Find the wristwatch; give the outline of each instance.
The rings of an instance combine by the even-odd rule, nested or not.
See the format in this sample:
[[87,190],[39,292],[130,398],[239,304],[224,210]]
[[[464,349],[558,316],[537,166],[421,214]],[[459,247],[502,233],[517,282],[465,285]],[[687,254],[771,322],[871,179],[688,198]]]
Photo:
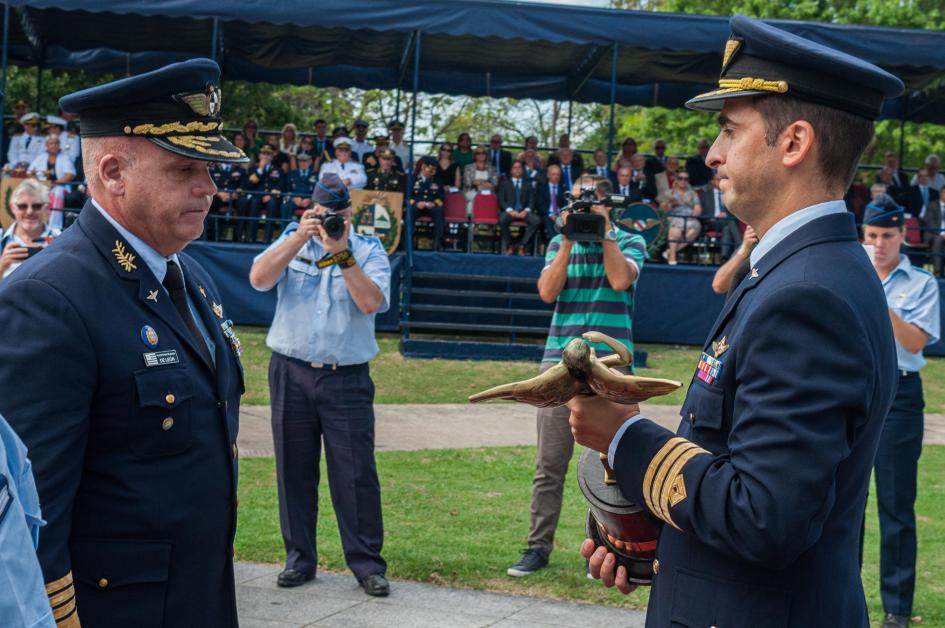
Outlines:
[[604,238],[610,241],[616,241],[618,234],[616,227],[612,226],[610,230],[606,232]]

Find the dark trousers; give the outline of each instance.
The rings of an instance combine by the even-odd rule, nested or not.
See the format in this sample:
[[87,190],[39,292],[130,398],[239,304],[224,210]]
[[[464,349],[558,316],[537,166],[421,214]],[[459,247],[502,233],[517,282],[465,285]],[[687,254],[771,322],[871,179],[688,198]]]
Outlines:
[[383,529],[379,484],[374,457],[374,387],[367,364],[340,367],[336,370],[318,369],[274,352],[270,361],[269,374],[281,528],[287,557],[285,566],[307,574],[314,574],[317,568],[316,525],[318,505],[319,463],[322,439],[324,439],[330,493],[336,515],[346,562],[359,581],[370,575],[386,573],[386,563],[381,556]]
[[[541,226],[541,219],[533,212],[527,212],[524,219],[526,224],[524,233],[519,244],[526,249],[531,242],[537,229]],[[523,220],[521,219],[513,218],[509,212],[505,211],[500,214],[499,219],[499,223],[501,235],[501,246],[503,251],[509,247],[511,240],[511,225],[514,220]]]
[[541,225],[545,235],[545,241],[549,243],[558,233],[556,226],[556,216],[551,216],[545,213],[540,216],[541,221]]
[[264,215],[266,220],[264,228],[264,241],[268,244],[271,240],[274,222],[270,219],[281,217],[280,213],[280,207],[282,200],[280,196],[270,195],[270,199],[264,203],[262,200],[262,195],[253,195],[250,200],[249,204],[248,215],[251,219],[247,221],[245,226],[248,230],[247,242],[256,242],[258,226],[256,219],[260,218]]
[[434,228],[434,249],[438,251],[442,246],[445,222],[444,217],[444,208],[441,206],[435,206],[432,208],[414,208],[415,217],[428,216],[432,217]]
[[706,220],[705,227],[703,233],[710,231],[721,233],[720,250],[722,257],[726,259],[730,257],[734,251],[742,243],[742,237],[738,227],[738,221],[731,219],[723,219],[711,218]]
[[917,550],[915,512],[914,507],[917,491],[917,466],[920,455],[924,428],[924,404],[921,378],[917,372],[900,377],[898,392],[884,424],[875,460],[875,476],[881,541],[880,556],[880,577],[881,595],[885,611],[897,615],[911,615],[916,573],[915,569]]
[[937,277],[941,277],[943,274],[943,263],[945,263],[945,238],[940,235],[933,235],[928,240],[932,256],[932,261],[934,273]]

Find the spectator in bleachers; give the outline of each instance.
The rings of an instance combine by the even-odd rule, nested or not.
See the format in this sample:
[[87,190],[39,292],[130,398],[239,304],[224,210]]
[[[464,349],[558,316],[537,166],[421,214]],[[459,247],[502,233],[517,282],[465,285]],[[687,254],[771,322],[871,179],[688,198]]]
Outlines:
[[568,162],[572,167],[572,181],[576,181],[584,171],[583,159],[580,154],[573,150],[570,144],[570,137],[568,133],[562,133],[559,138],[558,149],[549,156],[548,165],[554,164],[565,165],[561,158],[563,152],[567,153],[570,157],[570,162]]
[[80,139],[78,135],[67,131],[68,122],[64,118],[55,115],[48,115],[46,118],[46,135],[58,135],[60,139],[60,149],[62,154],[67,156],[75,167],[76,161],[80,155]]
[[404,126],[402,122],[395,120],[388,123],[388,128],[390,135],[390,147],[399,158],[405,170],[413,166],[410,162],[410,151],[408,146],[403,142]]
[[297,156],[301,153],[307,153],[312,159],[311,167],[317,174],[317,167],[315,164],[315,153],[312,138],[310,135],[301,135],[299,137],[296,154],[290,157],[290,172],[299,168],[299,165]]
[[[248,146],[247,139],[243,132],[239,131],[233,134],[232,144],[244,152],[248,154]],[[244,164],[234,164],[236,165],[245,171],[249,169],[250,163]]]
[[495,170],[497,177],[507,176],[509,174],[512,160],[512,156],[510,152],[502,148],[503,139],[500,134],[493,134],[490,139],[489,159]]
[[711,147],[711,143],[706,138],[698,140],[697,147],[698,154],[688,157],[685,163],[685,169],[690,177],[690,185],[694,187],[702,187],[709,183],[715,170],[706,164],[706,157]]
[[719,234],[720,244],[720,252],[723,259],[728,259],[735,248],[741,244],[742,239],[737,220],[728,213],[724,203],[723,194],[719,187],[720,179],[719,173],[714,173],[710,183],[700,192],[701,218],[706,233],[713,232]]
[[[498,199],[500,210],[499,223],[501,235],[501,247],[504,255],[512,255],[516,248],[519,255],[525,255],[525,249],[531,245],[536,232],[542,222],[536,211],[535,202],[535,192],[531,183],[525,176],[525,167],[523,161],[515,160],[510,167],[510,173],[508,177],[503,177],[499,185],[498,194]],[[513,243],[511,239],[511,225],[514,220],[524,220],[526,224],[524,233],[519,242]]]
[[[689,185],[689,175],[685,171],[674,175],[674,184],[665,194],[661,200],[660,206],[668,214],[670,221],[667,250],[662,254],[670,265],[677,265],[677,254],[697,238],[702,230],[698,217],[703,213],[697,194]],[[672,162],[670,159],[667,163],[668,169]]]
[[242,207],[244,219],[237,222],[235,240],[240,241],[244,234],[249,236],[245,239],[253,244],[256,240],[258,227],[257,219],[265,220],[265,241],[270,242],[274,222],[268,219],[280,217],[281,194],[285,189],[285,176],[281,169],[274,166],[272,162],[276,152],[268,143],[260,148],[257,158],[258,160],[256,167],[250,170],[244,190],[257,194],[251,194],[247,203]]
[[329,161],[334,158],[334,149],[332,145],[332,139],[327,134],[328,128],[327,123],[324,119],[318,118],[314,124],[315,134],[313,138],[313,145],[314,151],[313,155],[316,167]]
[[1,252],[0,259],[0,276],[6,277],[39,248],[43,248],[59,235],[60,231],[47,225],[48,215],[48,192],[44,185],[33,179],[24,179],[14,190],[10,198],[9,206],[15,220],[3,233],[0,243]]
[[874,183],[870,188],[870,200],[874,199],[880,194],[887,194],[888,185],[880,182],[878,183]]
[[29,103],[25,100],[20,98],[13,102],[12,107],[13,114],[12,119],[5,123],[4,128],[4,135],[5,141],[8,145],[11,138],[16,135],[23,132],[22,125],[19,121],[21,117],[25,115],[29,110]]
[[66,155],[61,153],[61,143],[58,135],[48,135],[45,140],[46,152],[36,157],[30,165],[27,171],[29,175],[34,177],[40,181],[48,181],[51,185],[49,191],[49,206],[50,210],[49,223],[52,228],[61,230],[63,226],[63,212],[65,205],[65,198],[70,190],[70,182],[75,179],[76,171],[72,160]]
[[615,171],[610,169],[607,162],[607,154],[601,147],[595,150],[593,158],[594,164],[588,167],[585,173],[601,177],[610,180],[612,184],[616,186],[617,180]]
[[623,167],[632,167],[631,159],[638,151],[637,144],[634,138],[630,137],[626,137],[621,146],[621,152],[617,157],[614,163],[613,169],[616,171]]
[[301,150],[296,156],[298,167],[290,172],[288,178],[288,189],[293,195],[288,202],[294,216],[299,216],[305,211],[313,207],[312,195],[318,180],[318,175],[313,166],[313,155]]
[[932,255],[932,261],[935,277],[943,277],[943,263],[945,263],[945,187],[938,194],[934,202],[929,203],[921,223],[923,229],[922,238],[925,243],[929,244]]
[[273,151],[272,166],[279,169],[285,174],[289,172],[290,156],[280,150],[280,135],[275,133],[270,134],[267,134],[265,140],[267,145],[271,147]]
[[[940,165],[940,159],[938,155],[934,154],[929,154],[924,163],[924,167],[927,171],[929,180],[928,183],[934,189],[939,190],[945,187],[945,176],[939,171]],[[918,176],[916,173],[911,180],[911,185],[917,185],[918,181]]]
[[[906,201],[905,196],[910,185],[907,175],[900,167],[898,156],[894,151],[887,151],[884,155],[884,168],[878,172],[875,177],[875,181],[884,183],[887,187],[886,193],[890,195],[900,205],[905,205]],[[888,179],[884,178],[884,172],[888,175]]]
[[434,251],[440,251],[442,246],[444,229],[444,189],[436,183],[435,176],[437,168],[437,160],[431,156],[425,156],[418,160],[418,169],[417,176],[414,182],[409,205],[413,207],[415,219],[422,216],[428,216],[432,218],[434,225]]
[[368,154],[374,151],[374,148],[367,139],[368,123],[362,119],[356,119],[353,124],[355,135],[353,139],[352,150],[357,159],[360,163],[364,164],[364,157]]
[[848,210],[853,213],[857,223],[860,223],[862,218],[864,209],[871,199],[871,194],[870,189],[863,182],[863,177],[857,176],[854,179],[843,198]]
[[666,154],[667,145],[664,139],[660,138],[654,141],[654,155],[647,158],[646,161],[646,170],[655,174],[661,172],[665,169],[665,165],[668,158]]
[[[406,176],[396,168],[394,164],[395,155],[389,147],[385,147],[374,154],[378,161],[378,166],[367,170],[366,175],[367,182],[365,189],[404,193],[406,189]],[[438,187],[442,187],[437,181]]]
[[474,162],[474,152],[471,145],[471,139],[469,133],[463,132],[458,135],[453,155],[453,159],[462,173],[466,167]]
[[343,125],[333,128],[331,135],[332,141],[341,137],[350,138],[350,134],[348,128]]
[[629,195],[635,198],[634,200],[642,202],[652,202],[658,197],[658,190],[654,173],[646,171],[644,154],[636,153],[631,159],[631,165],[620,169],[629,172],[629,178],[625,178],[623,183],[618,175],[618,189],[622,189],[625,185],[629,187]]
[[534,149],[528,149],[520,153],[517,158],[525,164],[525,176],[535,185],[542,174],[541,169],[541,162],[540,158]]
[[219,224],[222,215],[227,214],[241,215],[247,212],[240,210],[240,205],[249,202],[237,192],[244,188],[246,177],[246,171],[237,164],[227,163],[213,163],[210,168],[210,175],[217,189],[217,193],[213,197],[206,222],[205,235],[208,240],[214,241],[219,239]]
[[562,183],[566,189],[570,189],[575,181],[579,179],[581,171],[577,164],[573,162],[574,156],[573,151],[568,147],[563,147],[558,150],[554,156],[554,161],[549,160],[550,164],[559,165],[562,175]]
[[45,138],[38,133],[40,118],[39,113],[31,112],[19,118],[23,128],[23,133],[12,136],[7,155],[7,166],[15,169],[18,165],[25,169],[40,155],[45,152]]
[[539,142],[537,136],[530,136],[525,139],[525,150],[526,152],[530,150],[534,152],[536,163],[535,167],[541,171],[544,167],[544,160],[538,152],[539,146]]
[[556,222],[562,208],[566,206],[565,193],[566,189],[561,182],[561,168],[556,165],[549,165],[546,171],[544,179],[539,179],[536,184],[536,207],[538,215],[541,219],[546,241],[550,242],[557,233]]
[[290,157],[294,157],[297,153],[299,149],[298,135],[296,125],[292,123],[287,123],[282,127],[281,137],[279,138],[278,149],[279,152]]
[[924,166],[918,170],[915,176],[915,182],[909,189],[906,196],[906,204],[905,208],[908,213],[921,220],[925,214],[927,206],[931,203],[937,203],[939,190],[930,184],[930,173],[928,167]]
[[675,156],[670,156],[666,161],[664,170],[667,179],[667,183],[671,190],[674,185],[679,172],[679,158]]
[[[377,168],[380,164],[377,154],[387,148],[390,148],[390,138],[386,135],[381,134],[374,137],[374,151],[366,154],[364,158],[363,164],[366,170],[370,168]],[[394,168],[402,174],[406,173],[403,163],[398,155],[394,152]]]
[[453,146],[448,143],[444,143],[439,146],[437,161],[437,166],[434,178],[438,185],[446,191],[460,190],[462,185],[460,170],[458,165],[453,161]]
[[478,194],[483,193],[494,193],[497,185],[497,179],[493,166],[488,160],[488,152],[485,146],[478,145],[473,152],[474,161],[463,168],[463,190],[467,200],[467,211],[471,214],[474,197]]
[[337,174],[347,188],[352,189],[363,189],[367,182],[366,175],[363,165],[353,160],[351,148],[352,142],[348,137],[339,137],[334,140],[333,145],[335,159],[322,165],[319,171],[319,180],[323,179],[326,174],[331,173]]
[[245,148],[243,149],[246,154],[252,158],[256,157],[263,143],[264,143],[258,134],[258,124],[255,118],[248,118],[245,122],[242,128],[242,132],[246,142]]

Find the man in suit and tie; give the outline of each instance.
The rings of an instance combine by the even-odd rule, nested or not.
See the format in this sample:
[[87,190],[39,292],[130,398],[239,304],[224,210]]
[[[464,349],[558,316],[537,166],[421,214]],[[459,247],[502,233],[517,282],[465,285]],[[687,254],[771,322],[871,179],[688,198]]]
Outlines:
[[721,234],[721,241],[720,248],[723,259],[728,259],[735,248],[741,244],[742,239],[738,227],[737,219],[729,215],[724,204],[723,194],[719,186],[720,182],[720,177],[718,173],[714,173],[709,185],[703,189],[700,195],[700,204],[702,208],[700,219],[704,225],[703,233],[716,232]]
[[594,164],[587,169],[584,173],[608,179],[616,188],[617,182],[616,173],[610,168],[607,162],[607,154],[603,149],[599,148],[594,152]]
[[938,192],[935,199],[926,206],[926,210],[921,222],[923,228],[922,235],[923,241],[930,245],[930,250],[932,254],[932,261],[935,277],[942,277],[945,264],[945,188]]
[[497,176],[509,176],[512,160],[512,156],[510,152],[503,149],[502,146],[503,137],[499,134],[494,134],[490,139],[489,160],[495,169]]
[[567,189],[561,184],[561,168],[557,165],[551,165],[547,168],[545,178],[536,181],[536,203],[537,211],[542,223],[546,239],[549,243],[557,233],[555,223],[561,210],[567,203],[564,195]]
[[524,175],[525,167],[522,161],[517,160],[511,163],[510,176],[502,179],[498,191],[498,199],[499,205],[503,210],[500,215],[499,220],[502,250],[505,255],[510,255],[514,252],[511,243],[511,231],[510,227],[513,220],[524,220],[526,224],[524,234],[517,246],[518,255],[524,255],[526,247],[530,245],[536,231],[541,224],[541,220],[535,210],[535,193],[530,181]]
[[636,202],[651,202],[655,200],[658,194],[658,190],[654,174],[646,171],[644,154],[636,153],[630,159],[631,166],[623,166],[618,170],[616,189],[617,193],[629,196]]
[[[563,165],[567,163],[572,166],[572,170],[571,178],[572,182],[578,180],[580,174],[584,172],[583,160],[580,154],[573,150],[570,145],[569,133],[562,133],[559,139],[559,148],[549,156],[548,165],[554,164]],[[568,154],[568,161],[561,155],[566,151]]]
[[314,124],[315,132],[313,139],[313,146],[316,171],[322,164],[327,163],[334,158],[334,147],[332,142],[332,138],[327,135],[327,121],[323,119],[317,119]]
[[[884,168],[876,174],[875,181],[887,184],[887,193],[894,198],[899,205],[905,205],[905,195],[910,186],[908,177],[905,171],[900,168],[898,156],[894,151],[887,151],[884,156]],[[882,178],[884,169],[889,171],[889,180],[885,182]]]
[[930,203],[937,203],[938,199],[938,190],[934,188],[930,185],[930,178],[929,171],[926,167],[922,167],[917,171],[916,178],[916,184],[911,186],[908,190],[906,197],[906,211],[916,218],[922,220]]

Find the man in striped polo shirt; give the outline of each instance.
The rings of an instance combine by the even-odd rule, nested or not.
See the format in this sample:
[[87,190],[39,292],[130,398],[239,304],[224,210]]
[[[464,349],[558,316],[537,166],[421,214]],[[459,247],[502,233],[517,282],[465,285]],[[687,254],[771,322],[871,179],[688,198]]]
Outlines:
[[[544,371],[560,361],[563,349],[571,340],[590,330],[600,331],[616,339],[633,352],[631,328],[634,305],[634,288],[643,266],[646,255],[646,244],[642,237],[619,230],[612,225],[608,208],[600,204],[591,210],[605,217],[605,239],[601,242],[573,242],[560,233],[551,240],[546,256],[546,264],[538,280],[540,297],[547,303],[556,303],[540,370]],[[563,406],[556,408],[540,408],[537,414],[538,447],[531,505],[531,520],[527,548],[518,562],[507,570],[509,576],[524,576],[547,566],[561,507],[564,483],[574,446],[569,424],[570,410]],[[605,178],[585,175],[575,183],[572,193],[578,198],[582,188],[594,188],[599,198],[612,192],[612,183]],[[593,345],[599,356],[613,353],[604,345]],[[562,220],[567,221],[567,212],[562,211]]]

